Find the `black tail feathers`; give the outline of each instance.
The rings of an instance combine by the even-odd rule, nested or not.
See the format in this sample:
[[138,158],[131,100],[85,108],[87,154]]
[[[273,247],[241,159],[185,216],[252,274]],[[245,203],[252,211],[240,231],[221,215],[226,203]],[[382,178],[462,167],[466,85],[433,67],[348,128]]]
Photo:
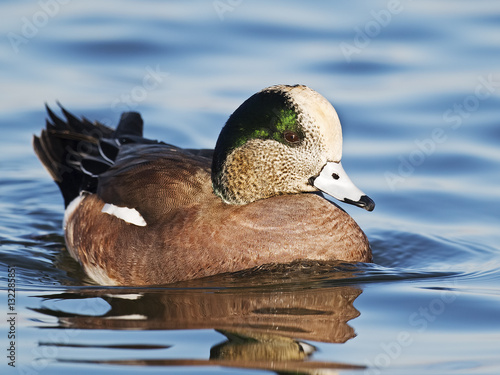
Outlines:
[[43,129],[40,135],[33,138],[33,147],[38,157],[60,188],[66,206],[83,191],[95,192],[97,185],[97,176],[108,169],[113,163],[122,144],[148,141],[142,138],[143,122],[140,114],[133,112],[127,112],[122,114],[118,128],[114,130],[98,122],[91,122],[84,118],[79,119],[60,106],[65,119],[56,116],[50,108],[46,106],[48,117],[46,121],[46,129]]

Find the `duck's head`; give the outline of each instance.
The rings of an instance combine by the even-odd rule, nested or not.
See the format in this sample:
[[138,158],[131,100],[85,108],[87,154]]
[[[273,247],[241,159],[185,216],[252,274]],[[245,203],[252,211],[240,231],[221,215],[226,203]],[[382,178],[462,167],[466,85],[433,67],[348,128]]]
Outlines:
[[374,202],[352,183],[341,165],[342,147],[342,131],[338,116],[334,108],[325,98],[315,91],[303,85],[276,85],[265,89],[255,94],[248,99],[231,115],[220,134],[215,149],[212,166],[212,180],[215,193],[229,204],[244,204],[277,195],[321,191],[339,200],[359,206],[371,211],[375,206]]

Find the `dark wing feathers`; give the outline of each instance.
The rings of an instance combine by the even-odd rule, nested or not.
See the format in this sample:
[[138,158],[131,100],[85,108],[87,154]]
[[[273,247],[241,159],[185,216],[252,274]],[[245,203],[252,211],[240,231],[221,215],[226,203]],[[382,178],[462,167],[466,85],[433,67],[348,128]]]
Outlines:
[[110,162],[114,161],[116,158],[118,154],[120,147],[120,146],[119,142],[115,139],[101,139],[99,143],[99,151],[101,156],[106,160]]
[[91,175],[92,177],[96,177],[110,168],[114,164],[100,157],[86,156],[81,160],[80,165],[82,171],[87,174]]
[[[78,118],[69,112],[58,103],[64,118],[59,117],[47,106],[46,128],[42,130],[40,136],[34,136],[33,145],[35,152],[61,190],[66,206],[83,191],[97,193],[111,203],[133,207],[137,204],[145,205],[154,210],[155,200],[153,196],[151,204],[147,202],[149,194],[160,194],[167,204],[173,204],[165,194],[165,189],[159,189],[157,183],[165,185],[180,186],[183,180],[198,186],[202,181],[194,181],[202,176],[205,184],[209,172],[213,150],[185,150],[153,140],[143,138],[143,120],[138,112],[126,112],[122,114],[116,131],[98,122],[91,122],[85,118]],[[137,189],[145,190],[148,194],[139,194],[140,203],[129,196],[139,196],[131,192]],[[142,178],[147,179],[149,174],[154,181],[146,187]],[[190,180],[189,176],[198,174]]]
[[176,211],[179,207],[186,208],[192,203],[205,198],[204,192],[211,191],[211,184],[210,171],[211,159],[195,156],[179,148],[164,144],[135,144],[125,146],[112,167],[100,175],[97,193],[104,201],[118,206],[138,209],[148,224],[166,219],[169,214]]
[[[40,136],[34,136],[33,145],[35,152],[61,190],[66,206],[84,190],[93,192],[96,190],[97,182],[96,176],[111,166],[113,158],[118,154],[118,143],[113,153],[110,147],[103,146],[99,143],[109,141],[110,145],[116,131],[98,122],[91,122],[84,118],[80,119],[74,116],[59,104],[64,118],[59,117],[46,105],[48,117],[46,121],[46,129],[42,130]],[[124,137],[129,128],[134,136],[142,134],[142,120],[139,114],[131,115],[123,131]],[[101,152],[105,148],[107,159],[101,156]],[[136,127],[130,119],[136,121]]]
[[122,136],[132,136],[143,137],[143,121],[139,113],[135,112],[126,112],[121,115],[120,121],[114,133],[114,138],[118,138]]

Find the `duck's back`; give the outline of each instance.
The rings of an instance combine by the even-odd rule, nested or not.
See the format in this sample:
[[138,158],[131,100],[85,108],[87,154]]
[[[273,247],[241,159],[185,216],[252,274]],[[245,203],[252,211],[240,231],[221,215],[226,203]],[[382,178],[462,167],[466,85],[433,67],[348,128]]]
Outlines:
[[34,138],[34,149],[61,189],[67,208],[65,216],[65,237],[68,249],[94,280],[101,284],[132,285],[163,284],[249,268],[268,263],[285,263],[300,259],[360,261],[371,261],[371,251],[365,235],[349,215],[332,203],[315,194],[281,195],[243,205],[226,204],[212,191],[210,150],[186,150],[142,138],[142,121],[139,115],[134,113],[123,116],[117,131],[76,118],[65,111],[66,121],[61,120],[49,111],[50,120],[40,138]]
[[103,201],[117,206],[137,209],[148,223],[154,223],[163,219],[178,210],[188,206],[201,199],[202,190],[210,179],[210,159],[176,147],[165,144],[131,144],[123,147],[116,159],[113,166],[103,173],[99,175],[96,193]]

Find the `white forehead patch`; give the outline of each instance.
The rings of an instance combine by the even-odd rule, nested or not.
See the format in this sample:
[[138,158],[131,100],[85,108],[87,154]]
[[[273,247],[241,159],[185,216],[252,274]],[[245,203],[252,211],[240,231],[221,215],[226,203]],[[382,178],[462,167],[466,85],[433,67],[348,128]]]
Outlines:
[[106,203],[102,208],[101,212],[114,216],[128,223],[138,226],[146,226],[147,224],[142,216],[136,209],[124,207],[120,207],[115,205]]
[[285,92],[292,102],[296,105],[298,110],[312,120],[313,124],[321,134],[324,140],[328,161],[337,162],[341,161],[342,151],[342,128],[336,111],[329,101],[320,94],[306,86],[301,85],[293,86],[277,85],[264,90],[274,89]]

